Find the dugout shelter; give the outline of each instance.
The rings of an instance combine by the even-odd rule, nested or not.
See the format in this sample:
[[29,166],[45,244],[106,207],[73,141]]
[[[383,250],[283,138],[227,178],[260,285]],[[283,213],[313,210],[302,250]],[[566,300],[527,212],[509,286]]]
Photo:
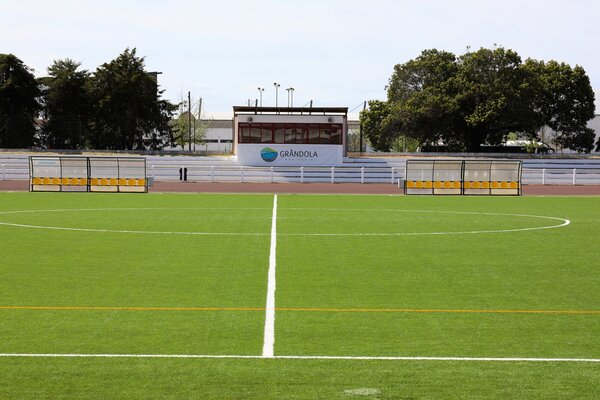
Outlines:
[[59,192],[109,192],[146,193],[148,189],[148,181],[146,173],[146,159],[142,157],[94,157],[72,156],[31,156],[29,160],[30,172],[30,191]]
[[406,167],[406,178],[404,184],[404,194],[441,195],[521,195],[522,160],[456,160],[420,159],[418,160],[407,160]]

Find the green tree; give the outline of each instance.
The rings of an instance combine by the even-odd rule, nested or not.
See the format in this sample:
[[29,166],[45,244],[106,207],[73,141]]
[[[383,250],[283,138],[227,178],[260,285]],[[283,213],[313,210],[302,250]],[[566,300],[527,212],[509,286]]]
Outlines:
[[578,66],[572,67],[567,64],[554,61],[547,62],[528,59],[521,68],[529,74],[530,84],[535,90],[535,95],[530,100],[532,112],[537,118],[538,129],[544,126],[548,126],[559,135],[553,140],[561,146],[580,152],[589,152],[593,149],[595,136],[593,130],[587,128],[587,122],[594,117],[595,109],[595,97],[589,78],[582,67]]
[[436,144],[441,141],[450,148],[457,150],[477,151],[482,144],[497,145],[503,142],[511,132],[516,132],[532,140],[538,139],[540,128],[548,126],[560,134],[556,140],[562,145],[578,151],[590,151],[593,146],[593,133],[584,125],[594,114],[594,95],[585,71],[579,65],[574,68],[552,61],[547,63],[531,60],[524,63],[516,52],[502,48],[482,49],[457,57],[451,53],[433,49],[423,51],[420,56],[403,64],[396,65],[388,86],[388,100],[386,106],[378,105],[379,109],[385,109],[389,112],[378,125],[379,132],[371,133],[378,143],[384,144],[379,149],[387,148],[394,139],[401,135],[414,138],[424,144]]
[[363,128],[363,133],[371,145],[372,148],[377,151],[390,151],[393,142],[397,135],[393,134],[387,124],[387,120],[390,115],[390,108],[388,103],[382,101],[374,100],[368,102],[368,108],[360,112],[360,122]]
[[391,149],[392,152],[417,152],[420,146],[419,140],[403,135],[396,138],[392,144]]
[[521,59],[516,52],[502,48],[488,49],[483,48],[475,52],[469,52],[458,58],[459,66],[454,85],[457,89],[456,98],[458,105],[456,140],[464,146],[465,150],[476,152],[481,144],[499,145],[504,141],[509,133],[515,131],[519,132],[530,131],[535,124],[534,116],[530,111],[530,102],[535,93],[529,90],[527,75],[520,67]]
[[448,80],[454,77],[457,72],[456,56],[449,52],[441,51],[434,49],[424,50],[419,57],[404,64],[398,64],[394,67],[394,71],[387,87],[388,101],[393,102],[407,100],[415,94],[427,89],[437,87],[442,89]]
[[[190,146],[190,144],[195,145],[204,144],[206,137],[206,133],[210,125],[210,121],[205,118],[201,118],[202,113],[200,109],[200,101],[197,106],[192,107],[192,112],[190,116],[189,111],[181,111],[179,115],[171,121],[173,135],[172,144],[180,146],[185,150],[189,148],[195,148],[195,146]],[[192,103],[195,104],[194,100],[192,98]],[[183,99],[180,105],[184,104]]]
[[39,101],[40,91],[36,80],[31,69],[24,65],[22,61],[12,54],[0,54],[0,146],[8,148],[27,148],[33,145],[36,131],[34,121],[40,109]]
[[391,134],[397,137],[402,136],[412,137],[422,143],[436,143],[441,139],[448,143],[453,143],[456,129],[455,114],[457,109],[456,92],[453,79],[456,75],[458,67],[455,55],[449,52],[434,50],[424,50],[419,57],[404,64],[395,65],[394,71],[387,88],[390,113],[385,124],[388,128],[385,134]]
[[87,90],[89,84],[90,74],[85,70],[78,70],[81,64],[69,59],[55,61],[48,69],[49,76],[39,79],[43,89],[44,105],[44,110],[46,121],[43,126],[41,140],[44,147],[53,148],[75,149],[84,147],[84,143],[91,114],[91,104]]
[[90,95],[94,106],[89,142],[92,147],[98,149],[159,149],[170,143],[172,134],[170,121],[176,106],[167,101],[159,98],[163,91],[158,91],[156,81],[145,69],[144,58],[136,56],[136,49],[127,49],[114,60],[99,67],[91,81]]

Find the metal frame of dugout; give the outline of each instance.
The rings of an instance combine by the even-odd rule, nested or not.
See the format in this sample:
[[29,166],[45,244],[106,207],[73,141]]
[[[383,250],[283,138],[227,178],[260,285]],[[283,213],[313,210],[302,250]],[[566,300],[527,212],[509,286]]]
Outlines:
[[407,160],[406,167],[406,178],[404,182],[404,193],[408,195],[412,194],[431,195],[512,195],[517,196],[522,194],[521,178],[522,174],[522,161],[518,160]]
[[148,181],[146,173],[146,159],[142,157],[111,157],[55,156],[29,156],[30,191],[57,192],[110,192],[133,193],[148,193]]

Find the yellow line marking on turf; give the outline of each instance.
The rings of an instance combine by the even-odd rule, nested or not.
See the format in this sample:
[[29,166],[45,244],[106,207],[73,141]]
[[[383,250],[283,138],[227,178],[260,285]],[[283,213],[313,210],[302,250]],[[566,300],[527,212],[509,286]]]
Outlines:
[[[407,309],[385,308],[307,308],[279,307],[275,311],[329,312],[336,313],[478,313],[501,314],[560,314],[575,315],[579,314],[588,315],[600,315],[600,310],[497,310],[491,309],[487,310],[483,309]],[[265,311],[266,307],[121,307],[99,306],[0,306],[0,310],[47,310],[102,311]]]

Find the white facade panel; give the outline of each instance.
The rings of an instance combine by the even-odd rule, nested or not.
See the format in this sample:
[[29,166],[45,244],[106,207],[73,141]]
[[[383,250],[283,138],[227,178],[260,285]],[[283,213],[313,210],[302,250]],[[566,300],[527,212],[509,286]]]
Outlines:
[[243,165],[252,166],[334,166],[341,165],[343,161],[343,145],[312,145],[308,144],[304,145],[294,144],[270,144],[237,144],[237,150],[238,162]]

